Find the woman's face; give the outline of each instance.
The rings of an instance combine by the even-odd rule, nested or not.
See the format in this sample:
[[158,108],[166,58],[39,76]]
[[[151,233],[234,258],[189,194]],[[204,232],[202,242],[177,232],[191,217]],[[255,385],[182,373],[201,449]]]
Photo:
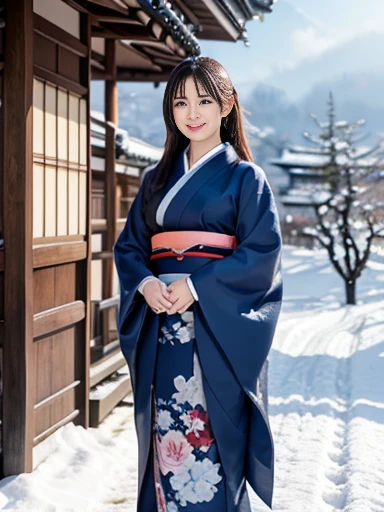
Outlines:
[[204,89],[200,83],[199,88],[201,96],[199,96],[192,76],[186,78],[185,87],[185,93],[186,97],[178,97],[173,100],[173,114],[176,126],[189,139],[195,141],[204,141],[208,139],[220,137],[220,129],[222,117],[224,117],[229,113],[230,109],[224,109],[220,113],[220,106]]

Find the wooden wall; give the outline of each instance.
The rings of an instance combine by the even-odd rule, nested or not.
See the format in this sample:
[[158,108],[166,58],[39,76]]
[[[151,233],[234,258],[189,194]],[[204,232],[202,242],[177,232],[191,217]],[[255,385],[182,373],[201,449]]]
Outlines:
[[[33,12],[33,0],[7,0],[6,47],[4,70],[4,146],[4,186],[8,193],[4,195],[4,215],[0,215],[0,225],[4,222],[4,273],[2,274],[0,255],[0,322],[4,311],[3,336],[4,356],[4,407],[2,420],[4,426],[3,475],[33,470],[33,447],[69,421],[88,426],[89,421],[90,264],[91,260],[90,195],[91,183],[89,134],[90,22],[88,15],[80,14],[80,38],[69,34]],[[4,282],[4,302],[2,300],[2,282]],[[4,310],[3,303],[10,306]]]
[[70,421],[88,426],[89,363],[89,274],[90,258],[89,197],[90,183],[89,158],[89,75],[88,45],[89,30],[87,18],[83,16],[81,28],[81,41],[35,14],[34,50],[33,119],[33,229],[34,261],[33,284],[34,341],[33,360],[36,370],[34,382],[35,392],[34,444],[38,443],[59,427]]

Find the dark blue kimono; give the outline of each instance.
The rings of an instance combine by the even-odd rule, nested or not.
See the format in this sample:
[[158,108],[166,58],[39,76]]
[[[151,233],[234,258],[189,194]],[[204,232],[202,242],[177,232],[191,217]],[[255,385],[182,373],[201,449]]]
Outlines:
[[[171,415],[171,403],[157,398],[162,395],[154,391],[154,383],[161,387],[164,378],[157,378],[168,358],[163,356],[166,344],[160,350],[161,334],[170,333],[172,329],[186,328],[192,317],[184,317],[184,324],[166,313],[155,314],[137,289],[143,278],[152,275],[189,274],[199,298],[186,313],[192,315],[194,331],[189,357],[197,356],[203,384],[209,423],[203,440],[214,454],[206,463],[212,466],[211,488],[220,499],[216,508],[205,508],[200,503],[189,508],[182,495],[176,493],[177,505],[169,506],[168,510],[192,511],[247,512],[251,510],[245,484],[247,480],[262,500],[271,508],[274,476],[274,444],[268,420],[266,390],[260,385],[267,369],[267,356],[271,346],[281,305],[282,285],[280,266],[281,240],[278,216],[270,186],[262,169],[253,163],[241,161],[231,145],[226,143],[224,149],[195,169],[184,175],[183,154],[179,155],[169,182],[164,188],[153,195],[144,216],[142,209],[142,195],[157,167],[148,172],[129,213],[126,224],[113,250],[120,283],[119,333],[122,350],[130,368],[135,404],[135,422],[139,445],[139,465],[138,512],[150,512],[159,510],[155,492],[156,472],[156,445],[153,441],[153,426],[157,422],[157,429],[179,422]],[[160,231],[210,231],[237,236],[238,248],[222,259],[210,259],[206,257],[186,257],[181,260],[169,257],[149,261],[151,253],[150,237]],[[186,453],[182,446],[182,456],[189,460],[204,462],[204,449]],[[185,410],[183,414],[193,415],[194,421],[207,420],[205,409],[197,405],[194,411]],[[159,404],[163,404],[161,425],[154,415]],[[190,429],[188,436],[198,434]],[[174,437],[181,434],[172,432]]]

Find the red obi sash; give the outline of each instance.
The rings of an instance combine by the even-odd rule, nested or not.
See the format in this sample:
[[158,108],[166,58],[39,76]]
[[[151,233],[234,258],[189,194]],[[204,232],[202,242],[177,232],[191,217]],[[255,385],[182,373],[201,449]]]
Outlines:
[[170,231],[166,232],[161,232],[151,237],[152,254],[150,260],[172,256],[181,261],[186,256],[196,256],[214,258],[222,258],[231,253],[237,246],[237,242],[235,236],[220,233],[203,231]]

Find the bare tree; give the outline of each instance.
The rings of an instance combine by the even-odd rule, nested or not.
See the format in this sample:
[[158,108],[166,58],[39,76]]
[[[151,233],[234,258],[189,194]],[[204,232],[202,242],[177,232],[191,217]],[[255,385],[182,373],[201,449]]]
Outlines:
[[333,96],[331,92],[329,98],[328,121],[320,122],[315,115],[311,114],[320,131],[317,138],[305,131],[304,138],[322,149],[322,153],[326,158],[322,169],[328,186],[321,189],[314,187],[313,196],[313,205],[316,214],[317,224],[313,227],[305,227],[302,234],[316,239],[327,251],[333,266],[345,282],[346,298],[347,304],[356,304],[356,283],[367,264],[375,238],[384,238],[384,167],[383,163],[384,141],[380,140],[374,147],[368,148],[356,145],[366,138],[358,134],[358,130],[366,123],[362,120],[351,123],[344,121],[336,121]]

